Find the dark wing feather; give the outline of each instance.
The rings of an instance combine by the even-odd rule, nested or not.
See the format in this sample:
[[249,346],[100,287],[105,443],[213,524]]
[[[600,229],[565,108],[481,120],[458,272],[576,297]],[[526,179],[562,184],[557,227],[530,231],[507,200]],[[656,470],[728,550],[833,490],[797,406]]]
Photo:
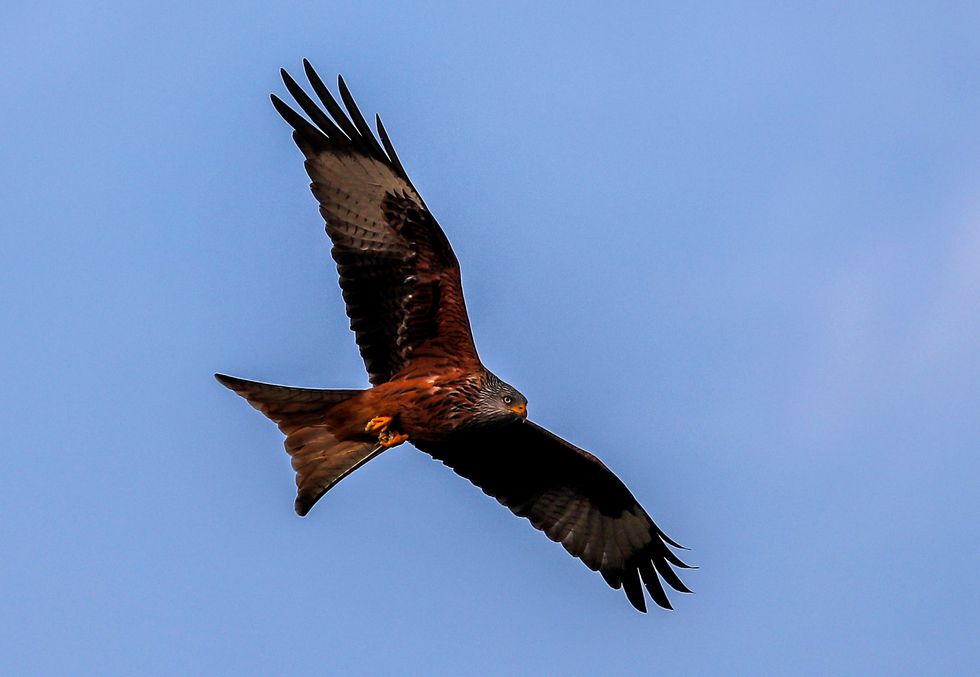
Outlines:
[[560,542],[570,554],[582,560],[590,569],[599,571],[610,586],[623,589],[632,605],[642,612],[646,610],[643,586],[659,606],[672,609],[660,579],[679,592],[690,592],[670,567],[689,568],[667,546],[675,544],[660,530],[622,482],[598,459],[529,421],[523,421],[494,428],[456,434],[441,443],[416,445],[467,479],[555,541]]
[[287,88],[308,120],[273,95],[273,105],[294,130],[294,139],[306,158],[306,167],[332,242],[347,312],[372,384],[382,383],[424,361],[437,360],[443,364],[473,367],[479,364],[463,299],[458,262],[447,239],[409,179],[378,119],[379,144],[342,79],[339,84],[342,108],[307,61],[303,63],[313,90],[327,111],[322,110],[284,70],[282,75]]

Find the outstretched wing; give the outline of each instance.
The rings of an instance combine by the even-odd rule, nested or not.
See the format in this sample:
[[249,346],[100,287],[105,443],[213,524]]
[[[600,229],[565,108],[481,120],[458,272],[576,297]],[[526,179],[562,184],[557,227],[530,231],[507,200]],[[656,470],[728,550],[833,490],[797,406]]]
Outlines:
[[383,148],[361,114],[341,77],[338,85],[346,111],[339,105],[307,60],[303,63],[312,88],[327,111],[322,110],[283,69],[282,76],[287,88],[309,121],[272,94],[273,105],[294,130],[293,138],[307,159],[305,163],[332,245],[348,316],[372,384],[387,382],[395,374],[424,359],[465,366],[479,364],[464,303],[458,263],[449,242],[410,181],[379,118],[376,124]]
[[672,608],[660,579],[679,592],[690,592],[670,566],[689,568],[667,546],[681,547],[660,530],[622,482],[598,459],[527,420],[495,428],[458,434],[437,445],[423,444],[417,446],[445,464],[540,530],[593,570],[598,570],[609,585],[616,589],[623,588],[630,602],[640,611],[647,611],[641,581],[655,602],[661,607]]

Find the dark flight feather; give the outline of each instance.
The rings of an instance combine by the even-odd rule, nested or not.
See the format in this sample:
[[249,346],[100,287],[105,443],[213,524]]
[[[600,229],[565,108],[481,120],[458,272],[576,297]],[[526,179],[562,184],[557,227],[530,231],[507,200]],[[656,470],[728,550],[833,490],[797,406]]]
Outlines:
[[416,367],[422,368],[418,361],[440,356],[445,364],[471,367],[479,364],[463,299],[458,264],[450,244],[408,178],[383,127],[379,126],[384,148],[374,136],[342,77],[338,80],[343,109],[307,61],[303,62],[310,84],[327,111],[322,110],[284,70],[284,84],[309,121],[273,94],[273,105],[294,130],[294,140],[307,158],[306,165],[333,247],[348,315],[372,384],[383,383]]
[[527,420],[488,429],[459,433],[436,443],[419,442],[416,446],[441,461],[557,542],[591,569],[599,571],[611,588],[623,588],[631,604],[642,612],[646,610],[640,578],[652,598],[661,607],[672,608],[662,586],[661,579],[677,591],[690,592],[669,565],[687,568],[667,547],[672,542],[656,525],[624,484],[598,459]]

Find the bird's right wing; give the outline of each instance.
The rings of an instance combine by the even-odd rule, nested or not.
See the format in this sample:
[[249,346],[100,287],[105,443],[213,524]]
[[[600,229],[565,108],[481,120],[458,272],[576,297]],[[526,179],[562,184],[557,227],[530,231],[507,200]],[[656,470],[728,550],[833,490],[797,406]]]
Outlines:
[[460,433],[439,444],[415,443],[419,448],[441,461],[544,533],[593,570],[598,570],[609,585],[617,589],[622,587],[635,609],[647,611],[641,581],[655,602],[661,607],[672,608],[660,579],[679,592],[690,592],[670,566],[689,568],[667,546],[681,547],[660,530],[622,482],[598,459],[529,421],[524,420],[490,429]]
[[338,80],[343,109],[308,62],[304,61],[307,76],[325,111],[283,70],[282,76],[289,91],[309,121],[272,94],[273,105],[294,130],[293,138],[306,158],[305,164],[332,244],[348,316],[372,384],[383,383],[413,363],[432,359],[444,364],[470,367],[479,364],[463,299],[458,262],[447,239],[409,179],[378,117],[379,143],[357,107],[342,78]]

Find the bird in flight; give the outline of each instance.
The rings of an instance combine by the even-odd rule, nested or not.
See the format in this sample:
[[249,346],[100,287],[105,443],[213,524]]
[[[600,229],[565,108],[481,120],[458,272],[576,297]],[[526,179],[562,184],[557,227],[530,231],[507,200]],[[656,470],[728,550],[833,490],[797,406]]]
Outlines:
[[214,377],[276,423],[284,434],[298,489],[294,510],[303,517],[332,486],[379,454],[406,441],[451,468],[579,558],[615,589],[622,588],[634,608],[646,612],[644,588],[660,607],[672,608],[661,581],[680,592],[690,592],[671,567],[689,568],[668,546],[680,547],[657,526],[620,479],[599,460],[527,419],[526,396],[488,370],[478,358],[465,306],[458,262],[447,238],[405,172],[379,116],[376,120],[377,139],[361,114],[342,77],[339,81],[340,105],[306,59],[304,69],[321,107],[283,70],[285,86],[307,118],[272,94],[272,104],[293,130],[293,139],[305,157],[305,166],[329,236],[347,312],[372,387],[364,390],[307,389],[259,383],[221,374]]

